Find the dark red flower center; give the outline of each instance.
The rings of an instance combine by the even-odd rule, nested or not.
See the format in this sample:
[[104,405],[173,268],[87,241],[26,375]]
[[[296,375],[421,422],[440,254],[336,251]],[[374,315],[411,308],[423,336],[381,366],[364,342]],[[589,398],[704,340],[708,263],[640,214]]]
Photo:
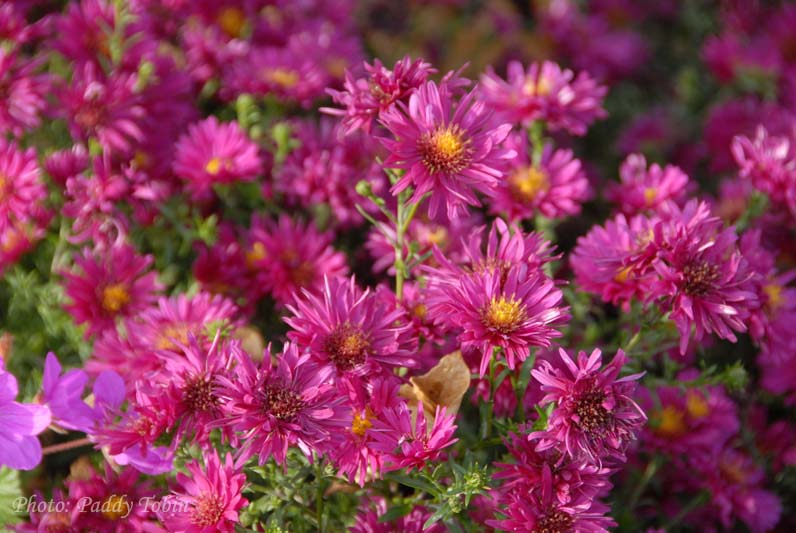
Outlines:
[[683,270],[684,284],[683,291],[690,296],[703,296],[713,289],[715,282],[719,279],[720,275],[718,267],[709,263],[703,262],[688,264]]
[[456,124],[438,128],[432,132],[424,134],[418,141],[418,149],[420,153],[422,162],[430,174],[438,173],[453,174],[460,172],[470,163],[471,155],[470,140],[466,138],[463,131]]
[[550,509],[537,523],[536,527],[534,528],[533,533],[568,533],[573,530],[574,520],[572,516],[558,509]]
[[215,393],[215,387],[210,378],[205,376],[196,376],[187,381],[183,389],[182,399],[187,408],[193,412],[209,412],[218,405],[219,400]]
[[610,412],[604,407],[605,393],[597,390],[591,390],[582,394],[577,398],[574,411],[578,418],[577,426],[585,432],[598,432],[609,424],[611,417]]
[[359,327],[352,325],[348,323],[344,323],[336,328],[327,338],[325,342],[324,348],[330,359],[340,371],[350,370],[359,365],[365,362],[370,344],[369,340]]
[[304,407],[304,402],[300,395],[293,391],[286,388],[281,383],[270,383],[265,386],[262,397],[263,404],[267,412],[279,420],[286,421],[292,420],[300,411]]

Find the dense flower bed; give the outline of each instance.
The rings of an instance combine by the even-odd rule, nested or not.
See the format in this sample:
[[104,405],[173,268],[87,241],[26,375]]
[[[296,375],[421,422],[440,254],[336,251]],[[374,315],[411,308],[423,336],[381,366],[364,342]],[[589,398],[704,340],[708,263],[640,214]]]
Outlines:
[[524,531],[529,532],[792,531],[796,526],[796,153],[796,5],[773,2],[421,0],[7,0],[0,5],[0,525],[18,532]]

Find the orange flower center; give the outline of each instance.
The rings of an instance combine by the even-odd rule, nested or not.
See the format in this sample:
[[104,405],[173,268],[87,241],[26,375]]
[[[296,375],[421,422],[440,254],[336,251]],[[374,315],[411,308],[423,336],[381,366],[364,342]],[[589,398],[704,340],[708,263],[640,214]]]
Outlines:
[[509,334],[515,331],[521,324],[525,318],[525,309],[521,302],[512,298],[507,300],[505,296],[497,298],[493,297],[481,312],[482,323],[489,328],[496,330],[504,334]]
[[510,190],[515,198],[527,202],[533,201],[540,193],[548,191],[550,187],[549,177],[546,172],[533,166],[530,166],[516,171],[510,176],[509,181]]
[[418,140],[418,148],[423,164],[430,173],[439,173],[454,174],[465,168],[470,163],[470,142],[459,127],[455,126],[439,127],[434,132],[425,134]]
[[124,284],[119,283],[110,285],[104,288],[102,294],[102,305],[105,310],[111,313],[117,313],[130,301],[130,295]]

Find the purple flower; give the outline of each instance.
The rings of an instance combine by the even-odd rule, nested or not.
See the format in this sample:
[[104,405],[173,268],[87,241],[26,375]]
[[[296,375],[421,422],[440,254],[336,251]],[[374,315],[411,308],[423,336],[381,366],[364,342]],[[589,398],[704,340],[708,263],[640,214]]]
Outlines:
[[42,452],[40,442],[36,436],[47,428],[51,421],[50,410],[45,406],[33,404],[24,404],[15,401],[18,391],[17,380],[11,373],[5,370],[2,358],[0,358],[0,464],[17,470],[30,470],[36,467],[42,459]]
[[512,126],[508,124],[493,125],[491,112],[484,102],[478,100],[475,92],[470,92],[454,105],[449,86],[428,81],[410,96],[408,105],[401,104],[382,113],[381,121],[395,138],[380,138],[390,155],[385,162],[386,166],[406,170],[404,174],[391,189],[394,196],[410,187],[415,187],[411,202],[419,202],[426,194],[431,193],[429,215],[433,218],[446,206],[448,218],[454,218],[464,213],[466,205],[481,205],[474,192],[492,195],[506,161],[516,155],[515,151],[501,147]]
[[87,432],[92,428],[97,417],[96,412],[83,401],[82,396],[89,377],[82,369],[72,369],[61,375],[61,366],[55,354],[51,352],[46,357],[42,383],[42,402],[48,406],[52,414],[52,421],[64,428]]
[[641,374],[617,378],[627,358],[621,349],[607,366],[602,367],[602,354],[598,348],[589,355],[581,351],[575,361],[561,348],[559,352],[564,367],[556,367],[544,359],[532,372],[532,377],[542,385],[542,390],[547,393],[541,404],[553,402],[555,407],[548,421],[547,430],[530,433],[529,438],[540,438],[538,451],[561,446],[572,459],[585,458],[596,464],[607,458],[623,459],[625,447],[635,438],[635,434],[646,421],[644,412],[631,397]]
[[619,208],[626,215],[631,216],[644,211],[656,211],[661,205],[670,200],[680,202],[684,200],[689,182],[688,176],[676,166],[668,165],[662,168],[657,164],[650,165],[648,170],[645,156],[638,154],[630,154],[620,166],[620,184],[616,184],[609,190],[607,195]]

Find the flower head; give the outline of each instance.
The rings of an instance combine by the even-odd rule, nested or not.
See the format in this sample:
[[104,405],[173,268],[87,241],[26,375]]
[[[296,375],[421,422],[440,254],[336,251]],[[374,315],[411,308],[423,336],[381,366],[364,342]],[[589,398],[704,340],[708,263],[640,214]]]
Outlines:
[[475,91],[468,93],[454,106],[449,87],[428,81],[411,94],[408,105],[399,105],[383,112],[381,121],[394,137],[380,139],[391,154],[384,163],[390,167],[402,169],[406,172],[391,189],[394,195],[410,187],[415,187],[411,202],[419,202],[427,193],[431,193],[429,213],[432,218],[446,206],[448,218],[453,218],[465,211],[465,205],[479,205],[475,192],[491,194],[500,177],[504,162],[514,156],[515,152],[500,146],[511,129],[509,124],[492,124],[492,114],[483,102],[477,100]]
[[88,432],[92,427],[97,417],[96,412],[83,401],[82,396],[89,377],[82,369],[71,369],[61,376],[61,366],[55,354],[51,352],[46,356],[42,384],[42,402],[49,407],[54,422],[64,428]]
[[563,69],[553,62],[533,63],[525,70],[520,62],[513,61],[508,64],[507,80],[503,80],[492,71],[482,76],[483,97],[488,104],[498,110],[509,120],[516,123],[529,123],[535,120],[544,120],[552,130],[563,129],[574,135],[584,135],[589,124],[596,119],[607,115],[602,106],[602,101],[607,91],[605,87],[600,85],[585,72],[580,72],[576,78],[571,70]]
[[131,246],[123,245],[108,249],[98,257],[87,250],[75,260],[80,271],[65,272],[66,284],[65,291],[72,301],[66,307],[78,324],[88,323],[88,334],[97,333],[103,330],[113,328],[118,317],[130,316],[148,307],[155,300],[155,294],[160,288],[155,272],[146,272],[153,262],[152,256],[139,256]]
[[279,464],[285,465],[288,448],[296,445],[307,457],[311,457],[314,451],[324,451],[333,433],[346,426],[345,411],[341,404],[343,398],[339,397],[330,381],[333,371],[330,366],[321,366],[314,362],[309,353],[301,353],[295,344],[287,343],[274,366],[268,352],[258,368],[247,354],[238,351],[237,364],[229,378],[220,377],[221,395],[226,400],[227,424],[234,430],[240,432],[245,445],[244,456],[257,455],[260,465],[272,458]]
[[51,421],[50,410],[45,406],[33,404],[24,404],[15,401],[18,391],[17,379],[4,368],[3,361],[0,357],[0,465],[19,470],[30,470],[36,467],[41,460],[42,455],[41,448],[37,435],[43,432],[49,425]]
[[322,295],[314,295],[307,292],[288,308],[294,316],[285,319],[292,329],[288,334],[288,338],[302,348],[309,349],[315,359],[334,368],[339,375],[358,376],[370,376],[388,371],[393,368],[403,366],[413,366],[413,361],[403,342],[403,333],[408,329],[405,324],[395,325],[402,316],[402,311],[394,308],[390,309],[369,290],[361,291],[353,278],[326,278]]
[[598,348],[589,355],[580,351],[575,361],[561,348],[559,352],[564,368],[557,368],[545,359],[531,372],[534,379],[540,383],[545,394],[542,404],[553,402],[554,408],[546,430],[532,433],[529,438],[540,437],[539,450],[561,446],[572,459],[588,458],[593,463],[610,457],[623,458],[625,448],[635,438],[635,434],[646,421],[646,415],[631,397],[641,374],[617,378],[626,360],[625,354],[620,349],[608,365],[602,366],[602,354]]
[[215,450],[211,452],[205,452],[201,461],[192,461],[185,466],[189,474],[180,473],[176,476],[181,490],[163,500],[159,517],[169,531],[183,531],[187,533],[209,533],[213,532],[228,533],[234,532],[239,521],[237,512],[249,502],[241,494],[246,482],[246,476],[233,462],[230,454],[222,461]]
[[236,122],[220,123],[212,116],[189,127],[188,132],[181,137],[175,146],[174,171],[177,176],[186,181],[187,188],[195,198],[201,198],[209,194],[213,183],[232,183],[238,181],[250,181],[262,171],[262,163],[256,144],[244,133]]
[[609,190],[608,196],[619,208],[621,212],[628,216],[632,216],[643,211],[656,211],[661,205],[670,200],[683,201],[689,181],[688,176],[677,167],[670,165],[662,168],[654,163],[647,168],[646,160],[643,155],[631,154],[625,159],[620,168],[620,175],[621,183]]

